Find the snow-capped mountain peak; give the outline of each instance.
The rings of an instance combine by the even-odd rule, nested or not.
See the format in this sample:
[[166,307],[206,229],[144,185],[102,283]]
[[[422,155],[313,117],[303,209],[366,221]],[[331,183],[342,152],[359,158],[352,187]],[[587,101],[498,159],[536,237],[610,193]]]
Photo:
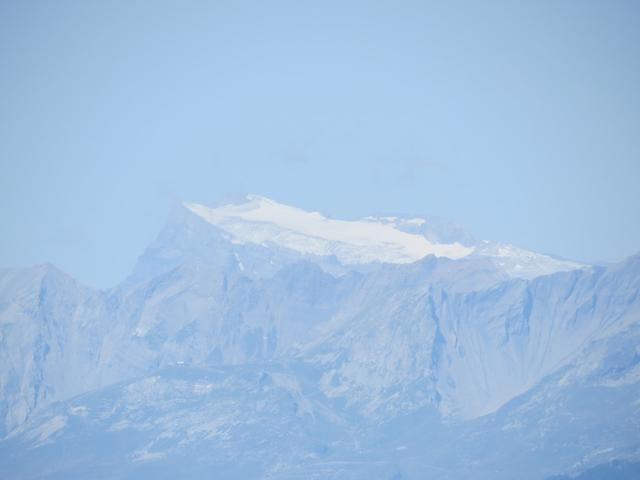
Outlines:
[[[359,264],[376,262],[387,263],[410,263],[430,255],[457,259],[473,253],[473,248],[457,243],[435,243],[418,233],[410,233],[399,228],[397,219],[368,217],[362,220],[347,221],[329,218],[317,212],[311,212],[279,203],[259,195],[248,195],[246,202],[210,208],[199,204],[185,203],[185,207],[208,222],[227,232],[235,243],[273,244],[305,254],[324,256],[335,255],[342,264]],[[415,225],[424,224],[424,219],[409,219],[409,223]]]
[[192,204],[178,210],[144,253],[131,277],[111,290],[93,292],[48,264],[30,269],[0,269],[0,470],[2,478],[159,478],[200,479],[216,471],[216,478],[316,478],[339,479],[399,478],[541,480],[553,474],[580,471],[621,458],[639,460],[640,376],[640,256],[614,266],[590,268],[502,243],[476,241],[461,228],[432,218],[379,216],[353,221],[336,220],[253,195],[215,208]]
[[318,212],[310,212],[257,195],[249,194],[243,200],[227,203],[214,207],[185,202],[184,207],[201,219],[225,232],[231,243],[281,247],[303,255],[326,257],[333,256],[344,266],[378,263],[409,264],[430,255],[455,259],[472,256],[489,258],[497,269],[515,278],[534,278],[538,276],[583,268],[584,265],[519,248],[512,245],[486,241],[478,242],[458,226],[436,219],[390,216],[368,216],[358,220],[343,220],[330,218]]

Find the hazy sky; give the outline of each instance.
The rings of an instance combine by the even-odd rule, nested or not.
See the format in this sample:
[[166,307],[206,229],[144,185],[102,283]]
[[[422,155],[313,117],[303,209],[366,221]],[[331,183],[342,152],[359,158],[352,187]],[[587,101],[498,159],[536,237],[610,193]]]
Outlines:
[[180,200],[210,202],[230,192],[252,192],[343,219],[375,213],[422,213],[444,216],[463,224],[478,238],[508,241],[524,247],[581,260],[618,260],[640,250],[640,5],[639,1],[369,2],[122,1],[92,2],[3,0],[0,5],[0,266],[23,266],[49,261],[91,286],[108,287],[122,279],[164,223],[173,202]]

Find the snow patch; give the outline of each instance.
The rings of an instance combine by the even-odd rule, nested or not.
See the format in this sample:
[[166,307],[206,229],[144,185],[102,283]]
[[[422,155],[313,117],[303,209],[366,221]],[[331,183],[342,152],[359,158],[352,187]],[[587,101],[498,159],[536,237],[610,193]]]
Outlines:
[[72,416],[73,415],[85,417],[89,414],[89,409],[85,406],[80,405],[78,406],[72,406],[69,408],[69,412]]
[[67,425],[68,417],[61,415],[57,415],[40,426],[29,434],[29,438],[36,441],[35,447],[40,446],[47,442],[52,436],[63,429]]
[[149,452],[145,450],[134,452],[131,459],[135,462],[142,462],[158,460],[164,458],[165,454],[161,452]]
[[241,271],[244,271],[245,269],[245,268],[240,258],[236,252],[234,252],[234,256],[236,260],[238,266]]

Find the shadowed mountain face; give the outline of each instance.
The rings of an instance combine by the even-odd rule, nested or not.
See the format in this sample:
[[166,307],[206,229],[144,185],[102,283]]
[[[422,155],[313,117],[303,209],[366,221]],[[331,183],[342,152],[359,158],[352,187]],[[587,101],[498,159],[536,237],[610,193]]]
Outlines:
[[505,245],[478,242],[457,227],[421,219],[369,218],[355,222],[335,221],[253,196],[245,202],[214,208],[191,206],[178,212],[143,255],[130,277],[116,288],[100,292],[89,290],[51,266],[0,271],[0,437],[0,472],[11,478],[342,478],[542,479],[556,475],[592,474],[622,463],[632,469],[640,454],[640,255],[608,268],[581,265]]

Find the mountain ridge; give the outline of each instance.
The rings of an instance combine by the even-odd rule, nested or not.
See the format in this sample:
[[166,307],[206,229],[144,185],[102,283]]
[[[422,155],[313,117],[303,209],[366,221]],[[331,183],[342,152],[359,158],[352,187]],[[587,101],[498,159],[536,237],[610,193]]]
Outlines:
[[[429,467],[402,454],[363,449],[370,429],[383,444],[393,440],[395,422],[414,416],[437,436],[450,437],[458,426],[474,436],[490,435],[492,418],[503,426],[490,440],[506,452],[512,429],[532,443],[534,433],[508,425],[528,425],[522,401],[568,428],[577,428],[568,417],[556,416],[546,398],[567,399],[592,425],[587,427],[611,433],[614,424],[595,417],[593,407],[580,406],[575,392],[592,389],[626,415],[638,413],[640,405],[628,400],[638,393],[640,354],[633,353],[640,317],[640,254],[608,267],[588,266],[541,275],[514,276],[495,256],[470,254],[458,259],[428,255],[410,263],[344,264],[337,256],[303,253],[274,243],[236,242],[226,231],[185,209],[171,220],[140,258],[130,277],[112,289],[96,291],[83,286],[50,265],[21,270],[0,270],[0,452],[0,458],[15,458],[16,479],[26,474],[19,465],[42,453],[65,447],[90,426],[92,442],[105,442],[125,419],[96,407],[104,403],[125,410],[129,392],[113,385],[158,385],[158,408],[147,420],[136,423],[150,397],[135,397],[136,406],[123,431],[131,432],[136,455],[114,450],[112,468],[136,477],[143,465],[166,465],[183,440],[199,449],[210,441],[195,433],[199,421],[216,426],[205,433],[230,460],[203,460],[205,465],[226,465],[231,479],[239,473],[230,466],[245,458],[239,450],[251,448],[259,458],[247,462],[255,476],[281,478],[306,471],[327,478],[366,478],[374,471],[330,462],[372,462],[367,450],[383,456],[388,479],[400,471],[410,479]],[[243,433],[239,421],[271,426],[260,407],[262,393],[269,392],[278,421],[301,433],[298,466],[265,446],[266,434],[256,429]],[[205,388],[199,378],[212,368],[229,376],[229,385],[215,394],[227,404],[235,399],[249,410],[212,410],[200,403],[204,417],[194,421],[188,394]],[[552,463],[532,469],[528,479],[569,472],[580,456],[599,448],[595,437]],[[615,440],[615,448],[580,464],[585,469],[602,461],[640,457],[640,438],[630,434]],[[398,433],[408,451],[419,448],[420,436]],[[470,465],[478,462],[492,468],[467,442]],[[451,475],[440,472],[435,478],[470,478],[464,469]],[[51,457],[62,477],[73,472]],[[325,455],[333,460],[322,467],[310,465]],[[444,467],[447,455],[438,456],[425,455]],[[82,404],[84,398],[95,398],[93,407]],[[513,478],[513,471],[506,467],[502,478]],[[146,437],[146,430],[170,437]],[[310,430],[326,439],[318,444]],[[265,466],[282,464],[280,473]],[[246,383],[251,399],[240,391]],[[533,254],[530,261],[547,261]],[[511,464],[503,457],[494,461]]]

